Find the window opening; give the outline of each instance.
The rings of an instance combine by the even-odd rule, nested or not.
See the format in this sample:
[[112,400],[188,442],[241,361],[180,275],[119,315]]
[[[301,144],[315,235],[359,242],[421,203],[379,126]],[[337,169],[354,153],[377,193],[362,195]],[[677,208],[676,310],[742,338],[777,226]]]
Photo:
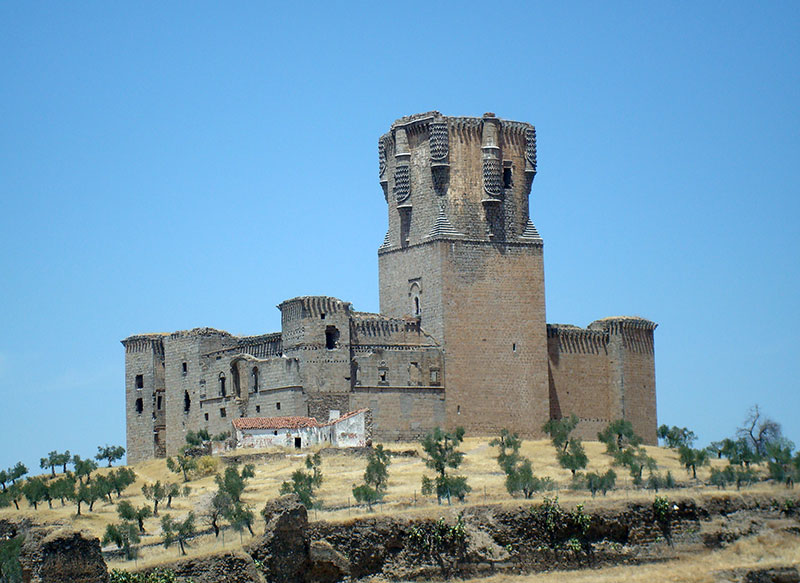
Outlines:
[[320,317],[323,321],[326,317],[326,314],[325,313],[321,313],[320,316]]
[[325,333],[326,335],[326,347],[328,350],[335,349],[339,339],[340,335],[338,329],[334,326],[328,326]]
[[382,369],[378,372],[380,372],[380,378],[381,382],[386,382],[387,378],[387,371],[386,369]]
[[274,430],[273,433],[273,435],[277,436],[278,435],[278,431],[276,430]]
[[276,409],[279,410],[281,409],[281,404],[282,403],[278,402],[276,404]]
[[143,382],[143,375],[140,374],[135,376],[135,385],[137,389],[142,389],[144,385]]
[[185,391],[184,396],[184,413],[188,413],[190,410],[191,401],[189,396],[188,391]]
[[237,397],[241,397],[240,377],[239,372],[238,365],[234,364],[231,368],[233,383],[234,392]]
[[185,376],[187,374],[188,370],[188,366],[187,362],[183,362],[182,365],[182,374]]
[[162,397],[160,394],[157,398],[157,409],[160,410],[162,409]]
[[207,422],[209,419],[209,414],[207,413],[204,414],[204,418]]
[[460,405],[458,405],[457,408],[457,414],[460,415]]
[[226,409],[224,408],[220,408],[220,417],[224,418],[227,416]]
[[295,439],[294,437],[294,445],[296,449],[300,449],[302,446],[302,441],[300,437],[296,437]]
[[515,352],[517,351],[517,347],[516,343],[513,343],[512,346],[512,351]]
[[137,400],[136,398],[135,406],[137,413],[141,415],[143,412],[143,402],[142,398],[138,398]]
[[512,187],[512,167],[505,167],[503,170],[503,188],[507,189]]
[[257,367],[253,367],[252,372],[253,392],[256,393],[258,392],[258,388],[259,372]]
[[414,315],[419,317],[420,313],[420,303],[419,298],[418,296],[414,298],[414,306],[415,310]]
[[431,385],[438,385],[439,383],[439,370],[433,369],[430,372],[430,379]]
[[220,373],[219,378],[219,392],[220,396],[225,397],[226,397],[226,381],[224,373]]
[[259,413],[260,413],[260,405],[256,405],[256,412]]

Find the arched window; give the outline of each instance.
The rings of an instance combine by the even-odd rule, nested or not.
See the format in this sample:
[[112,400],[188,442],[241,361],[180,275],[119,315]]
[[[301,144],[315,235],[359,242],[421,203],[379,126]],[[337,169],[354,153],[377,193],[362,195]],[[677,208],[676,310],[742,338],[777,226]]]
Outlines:
[[224,373],[220,373],[219,376],[219,395],[223,397],[226,397],[226,379]]
[[258,378],[259,372],[257,367],[253,367],[251,372],[252,376],[252,382],[253,392],[256,393],[258,392]]
[[238,397],[242,396],[241,395],[240,378],[238,364],[239,363],[232,365],[231,370],[233,381],[234,394]]

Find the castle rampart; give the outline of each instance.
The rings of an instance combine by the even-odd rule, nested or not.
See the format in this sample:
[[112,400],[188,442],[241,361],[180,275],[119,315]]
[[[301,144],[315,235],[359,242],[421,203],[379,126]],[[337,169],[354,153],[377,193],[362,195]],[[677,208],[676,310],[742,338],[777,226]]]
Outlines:
[[501,119],[489,113],[481,117],[448,117],[433,111],[398,119],[378,141],[379,181],[387,206],[387,234],[378,251],[381,314],[354,311],[350,303],[328,296],[301,296],[281,302],[281,332],[241,338],[209,327],[166,334],[135,335],[123,340],[126,354],[126,397],[129,461],[174,454],[183,444],[188,430],[206,429],[213,434],[230,431],[232,418],[248,417],[309,416],[326,423],[331,415],[363,408],[371,410],[375,440],[416,439],[435,426],[463,426],[471,433],[494,434],[504,427],[537,438],[545,421],[574,413],[580,417],[579,434],[591,440],[611,419],[628,418],[648,444],[656,441],[656,418],[653,322],[630,316],[593,321],[587,328],[545,323],[543,240],[531,220],[529,197],[537,169],[536,129],[531,124]]

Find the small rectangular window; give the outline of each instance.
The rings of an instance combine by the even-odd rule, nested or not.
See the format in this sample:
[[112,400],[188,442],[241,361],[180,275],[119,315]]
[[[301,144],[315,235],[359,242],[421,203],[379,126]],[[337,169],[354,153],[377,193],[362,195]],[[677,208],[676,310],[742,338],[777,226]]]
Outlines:
[[281,409],[281,404],[282,403],[278,402],[276,404],[276,409],[279,410]]
[[220,416],[221,418],[225,418],[227,416],[225,408],[220,408]]
[[439,384],[439,370],[437,369],[431,369],[430,374],[430,382],[432,386],[440,385]]
[[512,187],[512,167],[505,167],[503,170],[503,188],[507,189]]
[[143,412],[143,402],[142,398],[138,398],[137,400],[136,398],[135,406],[137,414],[141,415]]
[[255,408],[257,413],[260,413],[260,405],[256,405],[256,407]]
[[162,409],[162,397],[160,394],[157,398],[157,409],[160,410]]
[[204,415],[205,420],[208,421],[209,419],[209,415],[210,414],[206,413]]
[[183,362],[182,365],[182,374],[185,375],[187,374],[188,370],[188,366],[187,362]]
[[143,380],[143,375],[140,374],[135,376],[135,387],[138,389],[142,389],[144,385]]

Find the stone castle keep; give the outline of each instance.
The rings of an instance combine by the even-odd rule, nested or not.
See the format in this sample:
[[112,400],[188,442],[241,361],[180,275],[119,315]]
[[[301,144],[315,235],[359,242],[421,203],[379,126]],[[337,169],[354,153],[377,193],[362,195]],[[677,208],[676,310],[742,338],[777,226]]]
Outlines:
[[184,443],[186,431],[206,428],[212,435],[232,430],[232,419],[248,417],[307,416],[325,421],[339,413],[365,408],[371,413],[374,440],[414,440],[435,426],[464,426],[469,434],[495,434],[505,427],[527,436],[539,436],[546,420],[576,413],[581,420],[576,432],[591,440],[611,420],[627,418],[648,444],[656,444],[656,408],[653,322],[633,316],[600,319],[585,327],[545,323],[543,241],[529,217],[529,196],[536,171],[536,134],[533,125],[494,117],[445,117],[435,111],[399,119],[379,140],[379,179],[388,207],[388,232],[378,251],[381,314],[358,312],[349,303],[332,297],[299,297],[281,302],[281,332],[241,338],[209,327],[166,334],[138,334],[124,339],[128,462],[175,454]]

